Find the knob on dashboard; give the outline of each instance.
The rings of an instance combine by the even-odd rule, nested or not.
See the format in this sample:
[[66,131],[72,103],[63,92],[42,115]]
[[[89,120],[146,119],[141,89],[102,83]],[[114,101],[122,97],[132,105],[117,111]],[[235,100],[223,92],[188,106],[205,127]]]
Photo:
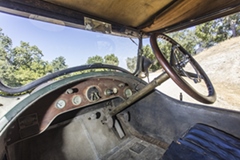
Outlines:
[[118,89],[114,87],[115,88],[110,89],[106,89],[104,92],[104,95],[109,96],[115,94],[117,94],[118,90]]

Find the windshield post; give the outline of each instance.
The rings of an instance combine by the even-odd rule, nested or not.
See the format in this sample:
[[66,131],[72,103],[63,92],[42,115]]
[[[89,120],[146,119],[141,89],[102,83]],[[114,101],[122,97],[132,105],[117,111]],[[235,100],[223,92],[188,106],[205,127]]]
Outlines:
[[134,71],[133,75],[138,76],[138,75],[142,70],[142,54],[143,50],[142,49],[143,45],[142,36],[142,32],[139,37],[138,51],[137,58],[137,64],[135,72]]

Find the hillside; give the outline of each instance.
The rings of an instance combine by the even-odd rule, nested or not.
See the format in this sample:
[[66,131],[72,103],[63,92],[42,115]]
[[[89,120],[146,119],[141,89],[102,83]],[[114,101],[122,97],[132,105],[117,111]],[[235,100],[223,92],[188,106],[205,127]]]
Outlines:
[[[205,71],[211,80],[214,86],[217,93],[217,101],[212,105],[214,106],[231,109],[238,110],[240,111],[240,53],[240,37],[236,37],[238,38],[233,38],[220,43],[202,52],[195,56],[195,58],[199,63]],[[197,102],[187,95],[180,89],[170,80],[162,85],[158,87],[162,92],[173,97],[178,99],[180,92],[182,92],[184,101],[193,102]],[[154,77],[158,73],[153,73],[152,76]],[[176,92],[176,88],[178,88],[177,90]]]

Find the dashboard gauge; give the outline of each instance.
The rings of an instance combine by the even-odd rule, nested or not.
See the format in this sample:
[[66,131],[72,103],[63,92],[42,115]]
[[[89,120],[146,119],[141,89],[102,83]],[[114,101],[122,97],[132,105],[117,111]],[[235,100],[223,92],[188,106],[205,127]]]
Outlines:
[[79,95],[75,95],[74,97],[73,95],[72,101],[73,105],[79,105],[82,101],[81,97]]
[[57,107],[55,108],[61,109],[65,107],[66,106],[66,102],[65,101],[60,99],[60,100],[57,101],[55,105]]
[[133,94],[131,89],[129,88],[128,88],[124,90],[124,93],[127,98],[131,97],[132,95]]
[[90,87],[87,91],[87,95],[86,95],[89,101],[93,102],[97,101],[101,98],[100,93],[97,87],[94,86]]

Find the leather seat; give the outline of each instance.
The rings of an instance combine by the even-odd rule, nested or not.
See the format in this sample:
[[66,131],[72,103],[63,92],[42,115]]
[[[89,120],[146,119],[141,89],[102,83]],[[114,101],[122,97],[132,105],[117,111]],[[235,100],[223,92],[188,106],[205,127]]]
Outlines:
[[164,154],[162,158],[164,160],[220,160],[239,160],[240,158],[240,140],[237,138],[224,132],[209,126],[202,124],[197,124],[189,130],[184,136],[175,142],[172,142],[168,149],[167,150]]

